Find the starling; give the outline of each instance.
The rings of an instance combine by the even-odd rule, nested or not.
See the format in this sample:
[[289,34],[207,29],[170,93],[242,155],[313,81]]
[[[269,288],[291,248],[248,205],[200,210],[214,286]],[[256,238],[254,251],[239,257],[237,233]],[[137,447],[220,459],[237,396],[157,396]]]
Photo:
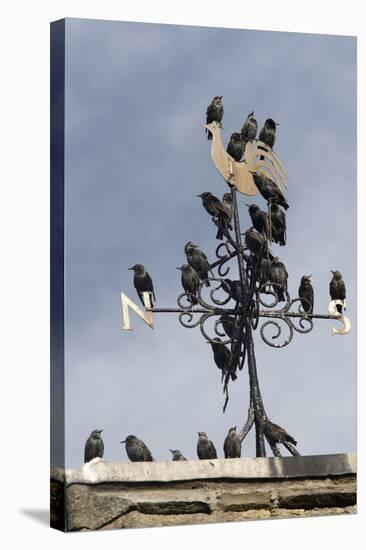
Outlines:
[[232,194],[229,192],[223,195],[221,203],[222,205],[222,210],[219,215],[218,220],[218,224],[219,228],[216,237],[217,239],[222,240],[225,231],[232,230],[232,225],[231,223],[233,215],[233,203]]
[[121,441],[120,444],[125,443],[126,447],[126,452],[129,458],[133,462],[149,462],[154,461],[150,451],[144,443],[144,442],[133,435],[128,435],[125,440]]
[[225,209],[225,211],[231,222],[233,215],[233,201],[232,194],[229,192],[223,195],[222,199],[222,203]]
[[84,457],[84,462],[86,463],[97,457],[102,458],[104,453],[104,444],[101,435],[102,430],[93,430],[87,440],[85,444]]
[[302,307],[305,313],[313,314],[314,296],[314,291],[310,279],[311,275],[307,276],[302,276],[298,292]]
[[143,305],[145,305],[143,299],[143,292],[148,292],[150,296],[151,307],[153,304],[153,299],[156,300],[152,280],[149,274],[145,269],[143,265],[139,264],[135,264],[134,266],[128,269],[134,271],[134,285],[140,299]]
[[246,246],[254,255],[259,256],[267,249],[265,240],[261,233],[259,233],[255,228],[251,228],[245,232],[245,242]]
[[220,320],[222,326],[224,331],[228,337],[232,339],[234,335],[235,327],[235,317],[227,315],[221,315]]
[[282,209],[276,203],[270,205],[270,216],[272,239],[273,241],[283,247],[286,243],[286,216]]
[[188,264],[195,270],[199,277],[201,281],[205,281],[205,286],[210,286],[210,282],[208,280],[208,271],[210,270],[210,266],[208,260],[206,256],[199,248],[199,247],[191,242],[188,242],[185,246],[185,251],[187,259]]
[[241,132],[241,138],[244,143],[244,149],[246,143],[255,139],[256,137],[258,125],[256,120],[254,117],[254,112],[251,112],[247,117],[243,125]]
[[271,179],[264,175],[256,172],[250,172],[253,176],[255,184],[263,198],[268,202],[271,202],[271,204],[277,204],[281,206],[286,210],[290,207],[289,206],[285,198],[277,185]]
[[286,297],[285,290],[287,291],[287,286],[288,274],[285,265],[276,256],[271,263],[269,272],[270,276],[270,281],[273,285],[274,291],[277,297],[278,302],[286,301]]
[[272,263],[271,259],[270,259],[266,257],[262,257],[259,267],[259,280],[260,286],[262,286],[270,281],[271,273],[271,267]]
[[284,429],[268,420],[266,420],[264,427],[264,434],[269,441],[273,444],[289,442],[296,446],[298,442],[290,435]]
[[230,351],[222,342],[220,338],[214,338],[210,343],[213,351],[215,364],[222,371],[222,380],[225,374],[230,373],[229,375],[233,381],[237,379],[237,376],[232,365],[232,355]]
[[236,132],[231,135],[227,148],[227,152],[235,161],[240,162],[244,154],[245,145],[241,138],[241,135]]
[[197,453],[199,460],[212,459],[217,459],[217,453],[214,445],[210,439],[209,441],[207,434],[204,432],[198,432]]
[[243,292],[240,280],[235,280],[233,281],[227,278],[225,278],[221,284],[222,289],[228,294],[229,294],[231,298],[237,302],[245,303],[245,294],[243,297]]
[[259,208],[255,203],[251,205],[247,205],[248,207],[249,214],[251,218],[254,227],[258,232],[262,234],[265,239],[269,239],[269,232],[268,217],[266,213]]
[[[339,271],[331,271],[333,275],[330,284],[330,294],[331,300],[340,300],[345,301],[346,297],[346,289],[345,284]],[[342,305],[337,303],[337,310],[342,314]]]
[[187,460],[182,454],[179,450],[175,450],[169,449],[172,454],[172,461],[187,461]]
[[259,134],[259,141],[261,141],[271,148],[273,148],[275,142],[276,132],[276,128],[279,124],[275,122],[272,118],[270,118],[265,121],[264,125]]
[[241,443],[239,438],[236,432],[237,427],[233,427],[229,429],[229,430],[224,442],[224,446],[223,446],[225,458],[241,458]]
[[200,283],[199,277],[196,271],[192,267],[187,264],[184,264],[180,267],[175,268],[182,272],[181,278],[182,286],[186,292],[190,293],[189,297],[191,300],[193,305],[197,304],[198,302],[197,298],[196,298]]
[[[217,122],[220,127],[223,116],[223,112],[224,112],[223,108],[222,99],[223,96],[215,96],[211,103],[207,108],[206,115],[206,124],[209,124],[213,122]],[[207,136],[210,141],[212,138],[212,134],[207,128],[206,130]]]
[[232,214],[232,210],[228,202],[224,203],[219,200],[216,196],[209,192],[205,192],[196,196],[202,198],[202,203],[206,211],[213,217],[219,228],[216,237],[222,241],[224,230],[231,228],[230,222]]

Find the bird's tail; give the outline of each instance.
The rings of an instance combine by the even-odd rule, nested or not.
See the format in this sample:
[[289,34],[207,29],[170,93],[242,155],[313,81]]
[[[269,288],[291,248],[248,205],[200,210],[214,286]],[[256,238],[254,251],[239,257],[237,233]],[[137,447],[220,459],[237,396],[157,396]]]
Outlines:
[[222,225],[220,224],[218,228],[217,234],[216,235],[216,239],[221,240],[223,240],[224,231]]
[[297,442],[292,436],[288,435],[287,440],[289,442],[296,446],[297,444]]

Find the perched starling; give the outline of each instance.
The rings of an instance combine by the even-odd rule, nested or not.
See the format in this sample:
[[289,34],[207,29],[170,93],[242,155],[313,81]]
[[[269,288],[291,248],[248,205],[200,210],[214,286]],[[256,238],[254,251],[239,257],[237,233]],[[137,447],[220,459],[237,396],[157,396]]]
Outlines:
[[180,267],[175,268],[181,271],[181,279],[182,285],[185,291],[193,295],[188,297],[192,300],[192,305],[197,304],[197,298],[196,298],[200,283],[200,279],[198,274],[192,267],[187,264],[184,264]]
[[256,172],[250,172],[253,176],[254,182],[260,193],[264,199],[272,204],[277,204],[281,206],[286,210],[290,207],[289,206],[285,198],[277,185],[271,179],[264,175]]
[[218,219],[218,223],[219,227],[216,237],[217,239],[222,240],[225,231],[232,230],[232,225],[231,223],[233,215],[233,203],[232,194],[229,192],[223,195],[221,203],[222,203],[222,210],[219,215]]
[[264,434],[269,441],[273,444],[289,442],[296,446],[298,442],[290,435],[284,429],[268,420],[266,420],[264,427]]
[[225,458],[241,458],[241,443],[239,438],[236,432],[237,427],[233,427],[229,429],[229,430],[224,442],[224,446],[223,446]]
[[185,246],[185,251],[187,259],[188,264],[195,270],[201,280],[204,281],[206,286],[210,286],[210,282],[208,280],[208,272],[210,268],[208,260],[206,256],[199,248],[199,247],[191,242],[188,242]]
[[[207,108],[206,115],[206,124],[209,124],[213,122],[217,122],[221,127],[221,123],[223,116],[224,108],[223,110],[222,97],[224,96],[215,96],[211,103]],[[206,130],[207,136],[210,141],[212,138],[212,134],[207,128]]]
[[154,461],[150,451],[144,443],[144,442],[133,435],[128,435],[125,440],[121,441],[120,444],[125,443],[126,448],[126,452],[129,458],[133,462],[149,462]]
[[241,281],[239,280],[235,280],[233,281],[227,278],[225,278],[221,284],[221,288],[228,294],[229,294],[231,298],[237,302],[245,303],[245,296],[243,296],[242,286],[241,285]]
[[227,152],[235,161],[240,162],[244,154],[245,145],[241,138],[241,135],[236,132],[231,135],[227,148]]
[[246,246],[254,255],[259,256],[265,252],[267,248],[266,246],[266,242],[264,238],[261,233],[259,233],[255,228],[251,228],[245,232],[245,242]]
[[235,372],[235,368],[232,364],[232,356],[230,351],[222,342],[220,338],[214,338],[210,343],[213,351],[215,364],[222,371],[222,380],[225,374],[229,373],[231,378],[233,381],[237,379],[237,376]]
[[276,256],[271,263],[270,270],[270,280],[273,285],[273,288],[279,302],[286,301],[285,289],[287,292],[287,288],[288,274],[285,266]]
[[143,296],[143,292],[149,292],[150,298],[151,306],[153,306],[153,297],[156,301],[152,280],[149,274],[145,269],[143,265],[139,264],[135,264],[134,266],[128,269],[134,271],[134,285],[140,299],[144,306]]
[[271,148],[273,148],[275,142],[276,132],[276,126],[280,124],[275,122],[272,118],[270,118],[265,121],[264,125],[259,134],[259,141],[261,141]]
[[225,209],[225,211],[231,222],[233,215],[233,201],[232,194],[229,192],[223,195],[222,199],[222,203]]
[[[331,300],[340,300],[345,301],[346,297],[346,289],[345,284],[339,271],[331,271],[333,275],[330,284],[330,294]],[[342,314],[342,305],[337,303],[337,310]]]
[[283,247],[286,243],[286,216],[281,207],[274,203],[270,206],[270,216],[272,239],[273,241]]
[[298,292],[304,312],[312,314],[313,313],[314,297],[314,291],[310,279],[311,275],[302,277]]
[[202,198],[202,203],[206,211],[213,217],[215,222],[219,228],[217,233],[216,238],[222,240],[224,231],[230,227],[231,228],[230,222],[232,214],[232,210],[229,204],[221,202],[216,196],[209,192],[204,192],[196,196]]
[[248,141],[253,141],[256,137],[258,126],[257,122],[254,116],[254,112],[251,112],[247,117],[243,125],[241,132],[241,138],[244,143],[244,147]]
[[262,234],[265,239],[269,239],[269,231],[268,218],[267,213],[263,211],[255,204],[250,204],[252,205],[247,205],[248,207],[249,214],[251,218],[254,227],[258,232]]
[[224,331],[229,338],[233,338],[235,329],[235,317],[228,315],[221,315],[220,320],[222,326]]
[[210,459],[217,459],[217,453],[214,445],[210,439],[209,441],[207,434],[204,432],[198,432],[197,453],[199,460]]
[[84,457],[84,462],[86,463],[97,457],[102,458],[104,453],[104,444],[101,435],[102,430],[93,430],[87,440],[85,444]]
[[187,460],[182,454],[179,450],[175,450],[169,449],[172,454],[172,461],[187,461]]
[[221,209],[222,209],[222,205],[220,200],[210,192],[204,192],[196,196],[202,198],[202,204],[205,209],[211,216],[216,217],[218,216]]
[[259,267],[259,282],[261,286],[270,281],[271,273],[271,268],[272,260],[266,257],[262,257]]

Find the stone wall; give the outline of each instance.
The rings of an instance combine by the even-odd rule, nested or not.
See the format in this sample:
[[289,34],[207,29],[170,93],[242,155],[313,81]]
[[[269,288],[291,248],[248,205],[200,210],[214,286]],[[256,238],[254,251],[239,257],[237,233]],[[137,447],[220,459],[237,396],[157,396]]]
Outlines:
[[97,458],[80,469],[64,471],[56,468],[51,469],[51,525],[57,529],[72,531],[222,522],[272,518],[352,513],[356,512],[356,455],[326,455],[326,456],[244,459],[177,462],[133,463],[107,463]]

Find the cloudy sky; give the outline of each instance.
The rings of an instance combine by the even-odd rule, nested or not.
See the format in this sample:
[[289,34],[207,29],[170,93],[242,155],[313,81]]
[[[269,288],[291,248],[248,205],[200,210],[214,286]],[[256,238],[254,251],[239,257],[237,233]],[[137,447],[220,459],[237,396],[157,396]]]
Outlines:
[[[302,274],[313,274],[316,312],[325,314],[329,300],[330,269],[340,269],[348,286],[347,305],[353,329],[347,337],[331,336],[331,321],[318,321],[310,335],[296,334],[288,348],[271,349],[255,334],[257,363],[264,404],[271,420],[285,427],[299,441],[298,448],[303,455],[356,451],[356,39],[344,37],[68,19],[66,26],[66,178],[65,189],[66,271],[65,360],[66,378],[66,467],[77,467],[82,463],[85,438],[93,428],[104,428],[105,458],[108,462],[128,459],[119,441],[131,433],[143,438],[157,460],[170,460],[169,448],[179,448],[188,458],[196,458],[197,430],[207,431],[222,457],[222,445],[229,426],[244,424],[248,407],[248,376],[245,368],[230,389],[230,400],[226,413],[222,413],[223,398],[218,369],[198,329],[183,329],[175,315],[156,315],[154,331],[132,316],[133,332],[122,332],[120,291],[137,301],[129,266],[143,262],[153,278],[159,307],[173,307],[181,289],[179,272],[173,269],[184,262],[184,245],[189,239],[199,244],[213,262],[216,245],[215,229],[195,195],[207,189],[219,196],[228,189],[213,165],[202,125],[206,108],[214,95],[223,95],[225,107],[223,141],[240,128],[248,112],[254,109],[260,125],[269,115],[280,123],[275,150],[288,170],[288,242],[285,248],[272,247],[288,267],[290,293],[295,297]],[[242,456],[255,456],[253,430],[242,445]],[[239,202],[243,230],[250,225],[244,195]],[[254,199],[264,208],[262,197]]]

